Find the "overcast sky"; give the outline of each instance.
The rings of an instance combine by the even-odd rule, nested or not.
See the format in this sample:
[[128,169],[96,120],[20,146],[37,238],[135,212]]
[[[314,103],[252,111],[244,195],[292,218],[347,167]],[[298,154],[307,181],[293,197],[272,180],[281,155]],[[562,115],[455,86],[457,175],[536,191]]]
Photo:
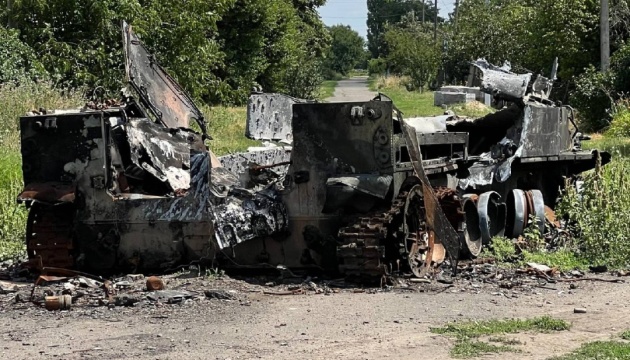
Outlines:
[[[327,0],[326,5],[320,8],[319,12],[325,24],[329,26],[340,24],[349,25],[363,37],[367,39],[367,0]],[[454,4],[454,0],[438,0],[438,7],[442,17],[447,18],[449,13],[453,11]]]

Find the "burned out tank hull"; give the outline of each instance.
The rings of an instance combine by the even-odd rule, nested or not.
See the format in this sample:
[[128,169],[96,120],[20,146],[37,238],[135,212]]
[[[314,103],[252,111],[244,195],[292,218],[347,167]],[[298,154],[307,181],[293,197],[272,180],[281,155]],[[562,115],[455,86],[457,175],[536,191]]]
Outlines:
[[[384,94],[365,102],[315,103],[278,94],[252,93],[248,104],[247,137],[270,144],[217,158],[207,146],[204,117],[184,91],[158,65],[126,24],[124,33],[128,80],[140,99],[125,95],[120,102],[96,103],[74,111],[32,113],[20,119],[25,189],[17,199],[31,207],[26,235],[29,257],[37,266],[72,267],[99,274],[126,272],[162,272],[193,262],[243,269],[283,266],[374,278],[393,273],[427,275],[448,259],[453,268],[461,257],[476,256],[496,235],[520,236],[531,215],[544,225],[546,208],[552,209],[566,179],[609,160],[609,154],[580,150],[580,139],[570,107],[557,106],[545,97],[545,80],[536,78],[534,90],[522,85],[524,78],[501,68],[476,64],[485,77],[481,87],[513,105],[480,119],[466,119],[451,115],[406,120]],[[189,119],[198,121],[202,134],[189,129]]]

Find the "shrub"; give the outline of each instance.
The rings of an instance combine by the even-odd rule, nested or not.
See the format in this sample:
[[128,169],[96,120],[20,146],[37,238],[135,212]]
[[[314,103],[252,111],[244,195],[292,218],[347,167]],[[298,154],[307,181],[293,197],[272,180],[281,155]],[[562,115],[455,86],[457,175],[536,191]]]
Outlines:
[[630,137],[630,99],[621,99],[615,104],[611,123],[605,134],[606,136],[611,137]]
[[568,218],[578,236],[573,245],[579,256],[594,264],[604,264],[614,267],[623,267],[627,265],[630,258],[630,241],[628,241],[630,232],[630,206],[630,189],[627,185],[630,180],[630,173],[626,171],[630,164],[630,159],[626,158],[616,159],[606,166],[597,166],[595,170],[584,175],[584,182],[579,193],[575,186],[568,185],[557,209],[559,215]]
[[0,42],[3,46],[0,46],[0,84],[11,82],[23,82],[33,80],[43,80],[49,78],[48,74],[41,63],[37,58],[32,48],[25,44],[20,40],[16,31],[6,29],[0,26]]
[[487,247],[483,248],[482,257],[491,257],[495,259],[497,263],[503,263],[514,260],[517,254],[516,248],[513,240],[509,239],[505,237],[494,237],[491,242],[489,248]]
[[369,75],[384,75],[387,69],[387,63],[385,59],[381,58],[376,58],[378,59],[373,59],[369,60],[368,65],[368,71]]
[[612,101],[611,92],[613,91],[614,73],[601,73],[592,66],[576,79],[575,86],[575,90],[571,92],[570,103],[578,110],[579,122],[582,130],[589,132],[596,132],[601,130],[608,126],[610,122],[610,111],[612,107]]

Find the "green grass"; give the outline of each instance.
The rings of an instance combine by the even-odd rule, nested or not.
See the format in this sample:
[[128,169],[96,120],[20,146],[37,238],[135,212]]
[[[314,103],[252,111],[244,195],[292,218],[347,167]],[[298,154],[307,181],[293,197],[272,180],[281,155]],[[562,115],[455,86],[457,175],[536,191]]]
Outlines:
[[208,133],[214,138],[210,142],[210,149],[218,156],[235,152],[246,151],[249,146],[259,146],[260,142],[246,138],[245,134],[247,111],[245,107],[212,107],[202,106],[201,109],[209,120]]
[[625,342],[615,341],[597,341],[584,344],[578,349],[568,354],[548,359],[551,360],[591,360],[595,359],[608,360],[613,360],[630,359],[630,344]]
[[322,83],[319,90],[318,99],[323,100],[333,96],[336,87],[338,82],[337,80],[326,80],[322,82]]
[[518,350],[510,346],[502,345],[496,345],[487,343],[482,341],[470,340],[466,340],[464,341],[458,341],[454,346],[450,353],[452,357],[459,358],[471,358],[478,357],[485,354],[496,353],[514,352],[518,352]]
[[[516,319],[477,321],[470,321],[458,323],[452,323],[440,328],[431,328],[431,332],[448,336],[454,336],[457,340],[451,352],[452,357],[463,358],[475,357],[489,353],[514,352],[519,350],[510,345],[521,344],[516,340],[511,340],[501,336],[496,335],[512,334],[526,331],[533,332],[547,332],[568,330],[571,325],[562,320],[554,319],[548,316],[530,319]],[[482,336],[490,336],[488,342],[501,343],[501,345],[494,345],[477,339]]]
[[593,149],[597,149],[610,152],[613,156],[613,158],[630,157],[630,138],[620,137],[604,137],[598,134],[593,135],[593,139],[582,143],[583,148],[588,150]]
[[494,258],[497,263],[502,264],[506,263],[511,262],[517,257],[517,253],[515,245],[513,240],[503,237],[494,237],[491,242],[489,247],[484,245],[481,256],[483,258]]
[[574,187],[568,187],[556,211],[559,216],[567,216],[572,220],[575,231],[580,236],[573,241],[572,248],[579,252],[579,256],[594,265],[606,265],[612,268],[626,268],[630,259],[630,244],[628,237],[630,230],[630,187],[626,184],[630,183],[630,158],[617,157],[611,163],[584,174],[584,182],[582,192],[578,193]]
[[430,91],[419,92],[417,91],[408,91],[404,85],[407,80],[403,77],[391,76],[387,78],[381,77],[371,77],[368,82],[370,90],[380,92],[386,95],[392,99],[396,107],[403,112],[405,118],[416,117],[425,117],[430,116],[443,115],[446,110],[451,110],[457,115],[467,117],[476,118],[484,116],[494,111],[494,110],[478,102],[450,106],[445,109],[434,105],[434,93]]
[[19,154],[14,150],[6,146],[0,146],[0,261],[15,257],[24,254],[25,249],[24,244],[24,239],[27,210],[22,206],[18,206],[16,202],[16,198],[23,186],[21,172],[21,160]]
[[449,324],[440,328],[432,328],[431,332],[439,334],[460,336],[467,337],[478,337],[484,335],[488,335],[512,333],[516,333],[524,331],[531,331],[544,332],[568,330],[571,325],[563,320],[555,319],[548,316],[544,316],[530,319],[512,319],[498,320],[494,319],[485,321],[472,321]]
[[561,249],[551,252],[533,252],[523,251],[523,265],[530,262],[546,265],[552,268],[556,268],[562,271],[568,271],[577,269],[582,270],[587,269],[589,264],[587,260],[577,255],[574,250],[566,249]]

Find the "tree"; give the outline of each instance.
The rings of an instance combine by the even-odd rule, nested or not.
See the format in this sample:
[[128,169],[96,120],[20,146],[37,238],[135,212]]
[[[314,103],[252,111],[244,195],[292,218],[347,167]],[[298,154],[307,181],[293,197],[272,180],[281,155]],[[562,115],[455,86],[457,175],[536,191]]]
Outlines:
[[11,82],[16,83],[49,79],[49,76],[44,67],[38,59],[32,48],[20,41],[17,31],[6,29],[0,26],[0,42],[3,46],[0,46],[0,84]]
[[460,0],[458,31],[450,38],[446,58],[447,70],[462,80],[468,72],[469,62],[483,56],[489,61],[500,64],[509,60],[517,70],[526,71],[548,75],[555,56],[560,60],[559,78],[569,80],[581,73],[590,64],[598,63],[598,16],[597,2],[588,0]]
[[[388,24],[395,24],[399,22],[403,16],[413,12],[416,21],[422,21],[422,14],[424,10],[425,21],[432,24],[438,11],[431,1],[424,0],[418,1],[394,0],[367,0],[368,14],[367,23],[368,31],[367,35],[368,41],[368,46],[373,58],[383,57],[387,55],[383,40],[383,35]],[[444,19],[439,16],[438,21],[443,23]]]
[[421,23],[414,26],[390,28],[384,35],[384,40],[389,54],[387,59],[394,72],[409,76],[411,80],[413,88],[421,91],[436,78],[438,69],[440,64],[440,58],[441,52],[439,46],[433,39],[433,35],[425,30]]
[[329,30],[332,40],[324,65],[327,68],[335,72],[346,76],[350,70],[363,61],[365,50],[364,51],[365,42],[363,38],[354,30],[350,26],[344,25],[333,25]]
[[62,86],[106,87],[112,95],[120,88],[124,71],[120,27],[122,20],[128,21],[160,62],[194,97],[210,103],[243,104],[253,85],[261,85],[268,91],[279,91],[302,97],[311,97],[318,82],[319,66],[328,45],[328,35],[317,13],[317,7],[323,4],[324,0],[106,0],[14,0],[11,9],[1,9],[0,20],[3,24],[10,23],[20,34],[20,39],[31,48],[54,80]]

